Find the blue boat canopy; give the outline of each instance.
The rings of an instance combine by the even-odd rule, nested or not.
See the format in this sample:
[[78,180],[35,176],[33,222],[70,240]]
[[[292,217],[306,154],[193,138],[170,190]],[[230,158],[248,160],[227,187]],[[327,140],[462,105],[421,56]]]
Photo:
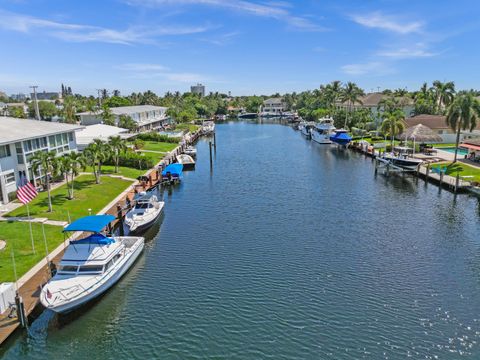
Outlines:
[[95,233],[85,238],[77,240],[70,242],[74,245],[79,244],[90,244],[107,245],[115,243],[115,241],[113,238],[107,237],[104,235],[99,233]]
[[183,170],[183,165],[179,163],[175,163],[168,165],[162,172],[162,176],[166,176],[168,172],[173,176],[179,176],[182,174]]
[[334,142],[339,144],[344,145],[348,144],[352,139],[346,132],[338,132],[331,136],[330,135],[330,140]]
[[111,215],[90,215],[92,216],[87,216],[79,219],[66,226],[63,231],[65,232],[70,231],[82,231],[95,232],[95,233],[99,232],[115,219],[115,216]]

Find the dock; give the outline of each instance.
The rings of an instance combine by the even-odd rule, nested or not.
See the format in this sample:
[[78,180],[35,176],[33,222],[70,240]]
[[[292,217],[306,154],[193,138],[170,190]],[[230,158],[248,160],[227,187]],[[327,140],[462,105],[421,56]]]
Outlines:
[[[116,220],[111,223],[110,231],[113,232],[121,226],[123,227],[123,219],[129,208],[128,204],[133,203],[133,199],[138,192],[150,190],[161,185],[161,170],[166,166],[176,161],[176,156],[182,153],[186,147],[196,142],[202,134],[201,129],[188,136],[184,136],[180,144],[175,149],[171,151],[158,163],[141,177],[143,179],[137,180],[114,199],[97,214],[110,214],[115,216]],[[39,298],[42,287],[48,282],[51,277],[51,273],[46,258],[44,258],[18,280],[16,284],[18,295],[22,298],[27,319],[34,316],[39,308],[40,302]],[[0,346],[16,331],[22,327],[17,313],[8,311],[0,315]],[[58,265],[69,242],[79,237],[82,233],[75,233],[50,253],[49,259],[53,264]]]

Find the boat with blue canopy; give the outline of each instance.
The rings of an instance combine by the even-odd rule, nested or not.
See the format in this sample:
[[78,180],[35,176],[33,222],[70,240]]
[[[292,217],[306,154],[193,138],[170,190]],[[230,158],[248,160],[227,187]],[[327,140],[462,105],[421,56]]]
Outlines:
[[183,175],[183,165],[179,163],[172,163],[167,166],[162,172],[162,181],[165,182],[171,183],[179,182],[181,179]]
[[58,313],[65,313],[73,310],[83,305],[104,293],[116,283],[132,266],[141,253],[144,247],[144,237],[108,236],[101,232],[116,218],[111,215],[92,215],[76,220],[64,228],[63,232],[82,232],[83,237],[70,242],[58,266],[58,271],[42,289],[40,296],[40,301],[46,308]]
[[329,137],[332,142],[345,147],[352,141],[352,137],[348,134],[346,130],[342,129],[337,129],[334,134]]

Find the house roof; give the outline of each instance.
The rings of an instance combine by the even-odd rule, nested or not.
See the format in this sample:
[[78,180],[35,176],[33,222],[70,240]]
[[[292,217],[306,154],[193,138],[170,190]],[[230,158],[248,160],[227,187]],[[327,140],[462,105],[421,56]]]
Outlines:
[[421,124],[433,130],[440,129],[450,129],[446,122],[446,117],[442,115],[435,115],[421,114],[405,119],[405,123],[406,123],[408,127],[412,127]]
[[[364,96],[360,97],[359,99],[361,102],[355,104],[356,106],[371,107],[377,107],[380,102],[385,99],[391,97],[391,95],[385,94],[379,92],[375,92],[373,93],[369,93]],[[405,104],[403,105],[412,105],[414,101],[410,98],[406,96],[402,98],[398,97],[396,98]],[[337,103],[340,105],[347,105],[349,101],[341,102],[341,101]]]
[[264,105],[283,104],[283,99],[281,98],[270,98],[263,101]]
[[83,128],[83,126],[52,122],[29,119],[21,119],[9,117],[0,117],[0,144],[8,144],[16,142],[41,137],[78,130]]
[[102,124],[96,124],[92,125],[86,126],[82,129],[76,133],[76,141],[79,145],[83,144],[87,144],[91,143],[95,139],[107,140],[111,136],[115,136],[127,133],[128,129],[121,128],[119,127]]
[[[158,110],[165,110],[168,108],[166,107],[157,106],[149,105],[139,105],[135,106],[130,106],[116,107],[110,108],[111,112],[115,115],[131,115],[137,113]],[[93,112],[88,111],[86,112],[82,112],[75,114],[78,115],[98,115],[102,112],[97,113],[93,113]]]
[[480,138],[475,138],[473,139],[464,139],[462,143],[467,144],[473,145],[480,146]]

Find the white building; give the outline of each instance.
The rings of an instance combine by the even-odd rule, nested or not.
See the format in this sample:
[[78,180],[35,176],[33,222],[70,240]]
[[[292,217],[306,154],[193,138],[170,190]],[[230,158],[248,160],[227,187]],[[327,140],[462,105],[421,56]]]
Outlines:
[[129,138],[128,129],[118,128],[120,127],[111,126],[103,124],[97,124],[93,125],[86,126],[82,129],[76,132],[76,139],[77,147],[78,151],[82,151],[95,139],[99,139],[103,141],[108,141],[108,138],[112,136],[120,136],[123,138]]
[[286,105],[283,99],[281,98],[269,98],[264,101],[260,111],[262,116],[279,116],[286,111]]
[[37,172],[34,175],[29,161],[34,154],[39,151],[54,151],[58,154],[61,154],[76,150],[76,145],[75,132],[83,127],[82,126],[27,119],[19,119],[8,117],[0,117],[0,203],[6,203],[13,198],[21,177],[22,176],[29,180],[37,181],[41,174]]
[[[159,130],[168,122],[168,116],[166,115],[167,107],[163,107],[150,105],[139,105],[137,106],[133,106],[115,107],[110,109],[115,118],[115,123],[118,127],[119,120],[121,115],[130,116],[137,124],[137,131]],[[103,121],[101,116],[101,112],[97,113],[89,112],[83,112],[75,114],[80,117],[80,123],[83,125],[101,124]]]
[[199,83],[198,83],[195,85],[191,86],[191,93],[200,95],[201,97],[205,96],[205,86]]

